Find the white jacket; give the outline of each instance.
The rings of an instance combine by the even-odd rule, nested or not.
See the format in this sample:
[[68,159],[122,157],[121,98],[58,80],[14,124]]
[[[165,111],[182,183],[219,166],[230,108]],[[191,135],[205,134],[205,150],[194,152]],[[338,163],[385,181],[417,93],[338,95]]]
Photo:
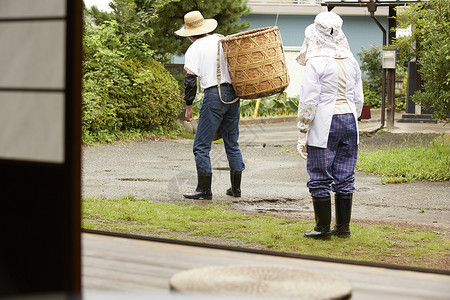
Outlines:
[[[307,144],[314,147],[326,148],[338,90],[338,73],[336,59],[328,57],[314,57],[307,60],[300,92],[300,98],[298,114],[299,120],[297,127],[301,130],[308,130],[307,137]],[[353,56],[348,58],[344,58],[346,75],[346,89],[345,96],[348,104],[355,118],[356,125],[358,126],[357,119],[360,115],[362,109],[364,98],[362,86],[361,73],[359,65]]]

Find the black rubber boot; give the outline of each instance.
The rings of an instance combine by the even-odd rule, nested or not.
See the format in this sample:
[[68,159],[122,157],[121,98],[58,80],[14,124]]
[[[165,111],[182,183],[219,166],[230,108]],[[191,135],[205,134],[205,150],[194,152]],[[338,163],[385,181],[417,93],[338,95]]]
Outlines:
[[315,217],[316,225],[314,229],[305,231],[304,236],[310,238],[320,239],[325,240],[330,240],[331,238],[330,226],[331,220],[331,199],[330,195],[325,197],[313,197],[313,202]]
[[235,197],[241,197],[241,183],[242,171],[236,171],[230,170],[230,174],[231,186],[226,192],[226,194]]
[[184,197],[190,199],[199,199],[212,200],[212,193],[211,189],[212,177],[212,173],[202,173],[198,172],[198,183],[197,187],[195,191],[191,193],[186,193],[185,192]]
[[352,202],[352,198],[353,194],[336,194],[335,197],[336,224],[331,231],[332,235],[335,235],[339,237],[350,237],[350,229],[349,225],[351,217]]

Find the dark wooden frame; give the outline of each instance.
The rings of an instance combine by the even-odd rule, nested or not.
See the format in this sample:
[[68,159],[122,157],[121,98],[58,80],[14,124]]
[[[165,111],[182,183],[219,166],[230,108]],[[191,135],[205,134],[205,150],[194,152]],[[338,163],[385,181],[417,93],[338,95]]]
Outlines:
[[[0,159],[0,227],[2,231],[0,246],[0,296],[27,294],[64,294],[76,297],[81,296],[81,247],[80,243],[81,213],[81,83],[82,51],[82,1],[66,0],[66,17],[57,18],[66,22],[65,69],[65,89],[59,90],[16,88],[0,87],[0,91],[40,93],[64,93],[65,105],[65,161],[61,164],[45,163]],[[0,22],[37,22],[53,18],[21,18],[19,19],[4,19]]]

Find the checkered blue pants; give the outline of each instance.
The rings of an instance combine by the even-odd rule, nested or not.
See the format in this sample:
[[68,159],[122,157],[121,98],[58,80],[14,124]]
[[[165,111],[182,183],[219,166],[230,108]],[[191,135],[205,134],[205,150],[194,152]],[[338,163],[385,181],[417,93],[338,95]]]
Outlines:
[[330,190],[339,194],[348,194],[354,192],[354,176],[358,150],[357,137],[358,134],[355,121],[353,114],[342,114],[338,115],[334,115],[332,121],[328,139],[327,148],[322,148],[311,146],[307,146],[307,168],[310,178],[307,184],[312,197],[325,197],[330,195]]

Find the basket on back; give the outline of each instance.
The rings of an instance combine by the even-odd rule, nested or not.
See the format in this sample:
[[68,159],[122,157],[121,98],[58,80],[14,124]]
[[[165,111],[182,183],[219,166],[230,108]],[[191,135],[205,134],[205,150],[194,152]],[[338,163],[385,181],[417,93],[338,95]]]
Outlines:
[[221,40],[222,45],[226,56],[228,68],[237,97],[244,99],[253,99],[273,95],[282,92],[287,88],[289,81],[282,43],[281,36],[277,26],[256,29],[228,36]]

